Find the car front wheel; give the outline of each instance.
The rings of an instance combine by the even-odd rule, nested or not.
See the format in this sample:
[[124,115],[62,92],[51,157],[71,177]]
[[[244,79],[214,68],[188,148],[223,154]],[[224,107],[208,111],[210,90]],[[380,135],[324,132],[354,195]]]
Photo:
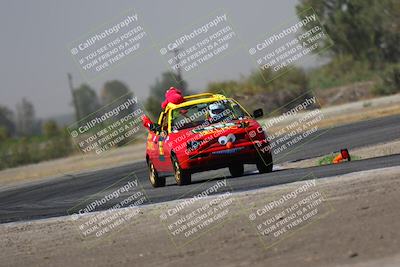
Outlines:
[[173,156],[172,159],[173,166],[174,170],[174,174],[177,185],[181,186],[182,185],[187,185],[191,183],[191,173],[186,170],[184,170],[181,168],[179,163],[175,156]]
[[148,163],[149,173],[149,179],[152,186],[156,188],[157,187],[164,187],[166,184],[166,178],[164,177],[159,177],[158,173],[153,164],[150,160]]
[[244,165],[242,164],[235,164],[237,165],[233,165],[229,167],[229,170],[232,177],[238,177],[243,176],[244,172]]
[[266,154],[262,154],[262,159],[261,156],[256,165],[259,172],[260,173],[267,173],[272,172],[273,168],[273,161],[271,153],[264,153]]

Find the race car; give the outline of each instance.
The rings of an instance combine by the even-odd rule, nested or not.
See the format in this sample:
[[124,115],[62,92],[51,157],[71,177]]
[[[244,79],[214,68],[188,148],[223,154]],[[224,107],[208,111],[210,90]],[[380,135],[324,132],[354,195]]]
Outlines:
[[273,160],[266,132],[255,119],[264,115],[262,109],[255,110],[252,116],[235,100],[220,94],[205,93],[184,97],[184,102],[177,104],[169,103],[159,117],[158,122],[153,124],[148,134],[146,146],[146,159],[149,170],[149,180],[153,187],[162,187],[166,185],[166,176],[174,175],[177,185],[186,185],[191,183],[191,177],[193,173],[228,167],[232,177],[236,177],[244,175],[244,164],[256,164],[257,168],[260,173],[272,172]]

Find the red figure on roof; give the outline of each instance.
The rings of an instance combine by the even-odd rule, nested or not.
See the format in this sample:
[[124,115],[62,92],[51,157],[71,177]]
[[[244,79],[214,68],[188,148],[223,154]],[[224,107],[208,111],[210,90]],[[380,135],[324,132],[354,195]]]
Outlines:
[[169,90],[166,91],[165,96],[165,100],[161,105],[162,109],[166,109],[164,108],[169,104],[167,103],[179,104],[185,101],[184,100],[184,99],[181,91],[178,89],[174,87],[170,87]]

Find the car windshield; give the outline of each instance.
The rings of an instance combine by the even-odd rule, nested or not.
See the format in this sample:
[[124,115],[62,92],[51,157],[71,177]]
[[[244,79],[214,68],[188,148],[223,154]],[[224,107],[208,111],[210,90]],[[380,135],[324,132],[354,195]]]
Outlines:
[[172,130],[179,130],[183,129],[190,128],[202,125],[206,126],[210,124],[215,123],[228,122],[246,117],[248,115],[235,101],[231,100],[219,100],[219,101],[197,104],[176,109],[172,110]]

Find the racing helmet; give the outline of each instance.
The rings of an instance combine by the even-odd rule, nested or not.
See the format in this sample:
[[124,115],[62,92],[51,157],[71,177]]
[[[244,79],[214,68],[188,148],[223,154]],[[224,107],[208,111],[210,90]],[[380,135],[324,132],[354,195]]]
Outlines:
[[213,103],[209,105],[209,112],[210,118],[215,119],[219,119],[221,115],[220,114],[225,110],[224,105],[223,105],[220,103]]

